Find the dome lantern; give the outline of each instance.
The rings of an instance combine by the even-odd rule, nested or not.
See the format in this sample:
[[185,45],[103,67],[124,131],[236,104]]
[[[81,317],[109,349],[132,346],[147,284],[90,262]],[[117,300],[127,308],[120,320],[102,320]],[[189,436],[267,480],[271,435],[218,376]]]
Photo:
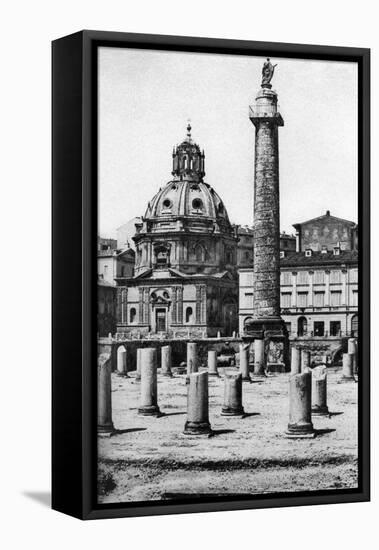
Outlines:
[[173,167],[172,174],[176,179],[181,180],[185,179],[188,180],[201,182],[205,174],[204,168],[205,164],[204,162],[205,158],[204,151],[201,151],[198,145],[193,142],[191,135],[192,128],[190,123],[187,124],[187,135],[183,142],[173,150]]

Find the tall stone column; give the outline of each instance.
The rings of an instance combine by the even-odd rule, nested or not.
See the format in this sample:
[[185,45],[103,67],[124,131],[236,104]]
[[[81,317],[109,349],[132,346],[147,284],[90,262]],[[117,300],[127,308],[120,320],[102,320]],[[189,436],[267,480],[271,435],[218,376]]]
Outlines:
[[288,336],[285,324],[280,314],[280,225],[279,202],[279,165],[278,128],[284,125],[284,121],[278,109],[278,96],[269,83],[275,70],[268,59],[263,68],[263,76],[261,88],[256,95],[255,104],[250,107],[250,113],[249,117],[255,128],[255,163],[254,186],[254,279],[253,286],[254,294],[253,317],[247,327],[247,337],[265,339],[268,349],[272,350],[272,362],[283,363],[288,367]]

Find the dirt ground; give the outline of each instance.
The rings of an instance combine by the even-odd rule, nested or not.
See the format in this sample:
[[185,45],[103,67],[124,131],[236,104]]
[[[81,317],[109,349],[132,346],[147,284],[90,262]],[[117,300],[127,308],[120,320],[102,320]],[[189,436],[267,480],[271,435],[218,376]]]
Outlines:
[[347,488],[357,487],[357,384],[353,382],[340,383],[341,372],[330,372],[328,376],[328,402],[330,417],[312,417],[317,434],[314,439],[293,440],[285,437],[288,420],[288,374],[273,375],[263,382],[243,383],[243,403],[246,414],[244,418],[228,418],[220,415],[223,398],[223,378],[209,378],[209,417],[214,434],[210,439],[182,436],[186,415],[186,387],[184,374],[170,379],[158,376],[158,399],[162,417],[142,417],[137,414],[140,386],[131,378],[125,379],[112,374],[112,397],[113,421],[117,431],[111,438],[100,437],[98,441],[99,464],[98,475],[99,502],[108,503],[179,498],[183,496],[195,498],[203,494],[258,494],[276,492]]

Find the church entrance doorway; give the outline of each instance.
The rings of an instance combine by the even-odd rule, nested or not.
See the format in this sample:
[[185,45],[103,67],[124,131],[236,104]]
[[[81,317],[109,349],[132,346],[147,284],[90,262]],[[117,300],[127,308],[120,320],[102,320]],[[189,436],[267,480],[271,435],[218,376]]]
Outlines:
[[157,308],[156,311],[155,322],[156,320],[156,332],[166,332],[167,330],[166,315],[166,309],[164,308]]

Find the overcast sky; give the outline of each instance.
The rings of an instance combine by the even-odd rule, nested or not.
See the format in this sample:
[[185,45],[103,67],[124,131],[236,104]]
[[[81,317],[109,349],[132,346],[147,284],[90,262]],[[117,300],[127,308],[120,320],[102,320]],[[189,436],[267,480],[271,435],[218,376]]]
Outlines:
[[[263,57],[179,53],[106,47],[99,50],[99,234],[107,237],[116,236],[116,228],[133,217],[143,215],[148,202],[171,178],[172,147],[184,140],[188,118],[192,125],[192,137],[205,151],[205,181],[214,187],[223,200],[232,223],[253,224],[254,146],[254,127],[248,117],[248,106],[253,103],[261,81]],[[285,125],[279,128],[281,229],[293,233],[292,224],[321,215],[328,209],[333,215],[357,221],[357,64],[295,60],[276,58],[271,61],[277,64],[272,83],[278,94],[280,109]]]

